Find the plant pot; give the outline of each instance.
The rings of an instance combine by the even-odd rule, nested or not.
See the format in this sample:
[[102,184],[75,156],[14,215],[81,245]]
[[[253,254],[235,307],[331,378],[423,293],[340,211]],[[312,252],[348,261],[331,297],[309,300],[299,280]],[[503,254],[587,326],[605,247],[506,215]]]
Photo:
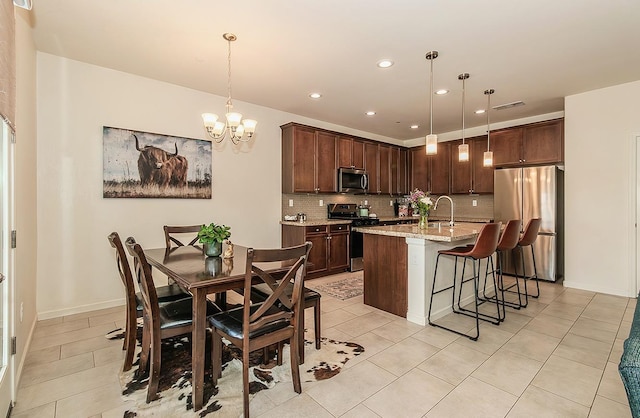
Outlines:
[[222,242],[216,242],[212,243],[204,243],[203,245],[205,254],[210,257],[219,257],[222,253]]
[[210,256],[205,258],[205,265],[206,273],[212,276],[216,276],[222,272],[222,258],[220,257],[216,257]]

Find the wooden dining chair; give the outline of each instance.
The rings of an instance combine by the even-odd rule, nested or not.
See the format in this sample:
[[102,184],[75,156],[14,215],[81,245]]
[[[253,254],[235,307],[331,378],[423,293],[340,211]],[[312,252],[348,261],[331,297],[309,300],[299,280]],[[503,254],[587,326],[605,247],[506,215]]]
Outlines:
[[[195,245],[198,241],[197,233],[200,231],[202,225],[176,226],[170,226],[166,225],[163,227],[165,238],[166,248],[169,249],[174,246],[183,246],[187,245],[191,246]],[[184,238],[185,234],[195,234],[197,235],[185,244],[179,239],[185,240],[187,242]]]
[[[124,248],[118,233],[113,231],[108,237],[110,244],[115,250],[117,268],[122,282],[125,288],[126,295],[125,299],[126,311],[125,333],[123,345],[125,352],[123,371],[129,370],[132,366],[135,347],[137,324],[136,322],[138,317],[142,317],[143,311],[142,294],[136,292],[129,262]],[[191,297],[189,293],[184,292],[178,285],[169,285],[156,288],[156,293],[160,304],[163,304]]]
[[[126,243],[127,249],[135,261],[135,275],[141,290],[143,306],[143,328],[142,345],[138,373],[145,373],[149,366],[149,381],[146,402],[149,403],[157,398],[158,387],[161,368],[161,340],[185,334],[192,334],[192,298],[184,299],[161,305],[158,301],[158,297],[151,272],[151,268],[141,247],[133,238],[127,238]],[[207,316],[221,312],[212,302],[207,301]]]
[[[247,249],[245,275],[243,293],[244,305],[212,316],[208,319],[212,329],[212,374],[214,385],[221,374],[222,360],[222,337],[242,350],[244,416],[249,417],[249,354],[253,351],[288,340],[290,345],[291,370],[294,389],[297,394],[302,392],[299,369],[299,328],[302,306],[302,294],[305,272],[305,266],[311,246],[310,241],[298,246],[278,249]],[[256,281],[266,283],[269,295],[262,303],[252,303],[251,298],[252,286]],[[279,262],[286,267],[286,273],[281,279],[266,272],[260,268],[261,263],[272,263]],[[288,295],[287,288],[293,282],[292,294]]]

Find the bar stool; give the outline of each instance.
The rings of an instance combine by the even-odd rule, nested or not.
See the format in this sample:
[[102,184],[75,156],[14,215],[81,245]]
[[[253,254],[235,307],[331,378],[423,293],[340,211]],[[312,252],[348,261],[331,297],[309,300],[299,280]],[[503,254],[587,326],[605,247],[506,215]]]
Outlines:
[[[480,270],[480,263],[481,259],[487,259],[487,267],[485,273],[485,283],[489,273],[489,263],[492,264],[494,287],[497,287],[492,256],[496,250],[500,233],[501,223],[489,223],[484,225],[479,234],[475,244],[471,247],[458,247],[451,249],[438,251],[435,268],[431,295],[428,313],[428,323],[433,326],[441,328],[469,338],[475,341],[479,336],[479,319],[498,325],[504,317],[504,305],[502,306],[503,312],[501,316],[500,312],[500,303],[496,297],[497,316],[495,317],[478,312],[478,306],[485,302],[479,298],[478,294]],[[431,322],[431,317],[434,295],[452,289],[452,309],[454,313],[469,316],[476,319],[476,332],[475,336],[468,334]],[[435,287],[439,260],[441,255],[454,256],[454,271],[453,284],[436,291]],[[469,281],[473,281],[474,287],[474,310],[465,309],[460,306],[463,284]],[[458,257],[464,258],[459,290],[456,302],[457,261]],[[473,271],[473,277],[465,279],[464,276],[467,260],[472,261]]]
[[[525,296],[525,306],[527,305],[529,296],[538,299],[540,292],[535,257],[535,253],[533,245],[537,238],[541,224],[541,218],[533,218],[528,223],[524,231],[523,235],[518,242],[517,247],[520,251],[523,272]],[[533,266],[533,276],[527,276],[524,255],[524,247],[530,247],[531,249]],[[527,281],[533,279],[536,281],[536,294],[529,295],[527,287]]]

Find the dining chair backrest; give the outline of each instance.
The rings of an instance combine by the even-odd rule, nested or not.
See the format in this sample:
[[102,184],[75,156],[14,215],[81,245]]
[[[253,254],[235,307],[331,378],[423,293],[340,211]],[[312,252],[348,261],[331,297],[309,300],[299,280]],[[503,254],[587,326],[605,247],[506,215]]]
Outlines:
[[497,246],[497,250],[506,251],[514,249],[517,245],[520,238],[520,226],[521,222],[520,219],[509,220],[503,231]]
[[541,218],[534,218],[530,219],[524,231],[523,235],[518,244],[518,245],[523,247],[528,246],[533,244],[537,238],[538,234],[541,224]]
[[476,259],[480,259],[488,257],[496,251],[501,227],[501,222],[496,223],[488,223],[483,226],[472,249],[466,255]]
[[[179,226],[168,226],[166,225],[162,228],[164,229],[166,249],[170,249],[175,243],[175,246],[185,246],[185,245],[191,246],[197,243],[198,239],[197,234],[201,229],[201,225]],[[194,233],[197,235],[189,241],[188,244],[185,244],[181,241],[175,236],[177,234],[182,236],[184,234],[192,234]]]
[[153,328],[159,327],[159,322],[153,320],[159,317],[159,307],[158,298],[154,281],[152,275],[151,267],[147,260],[142,247],[136,243],[134,238],[128,237],[125,243],[129,253],[134,259],[135,278],[136,277],[142,298],[143,308],[144,315],[148,316]]
[[[251,289],[257,278],[268,286],[267,292],[268,296],[257,310],[244,309],[243,318],[243,335],[249,336],[261,328],[280,321],[289,321],[293,325],[298,323],[300,311],[298,307],[302,300],[302,293],[304,281],[306,262],[312,245],[309,241],[301,245],[287,248],[275,249],[247,249],[246,265],[244,287],[244,307],[251,307]],[[281,262],[283,266],[287,266],[285,274],[271,274],[259,268],[258,263],[271,263],[274,262]],[[285,290],[290,283],[293,283],[293,292],[289,295]],[[273,309],[274,305],[280,309]]]
[[116,262],[119,274],[126,291],[126,298],[127,308],[131,304],[133,304],[133,308],[135,313],[136,300],[135,302],[135,288],[130,266],[126,253],[118,233],[113,231],[108,237],[110,244],[116,251]]

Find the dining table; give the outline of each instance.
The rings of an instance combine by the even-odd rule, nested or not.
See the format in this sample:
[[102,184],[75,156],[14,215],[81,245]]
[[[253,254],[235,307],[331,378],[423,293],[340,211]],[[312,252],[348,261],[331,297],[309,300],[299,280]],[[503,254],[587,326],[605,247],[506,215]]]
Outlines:
[[[184,246],[169,248],[158,248],[144,250],[148,263],[172,279],[182,288],[191,294],[193,298],[192,309],[193,320],[192,335],[192,396],[194,410],[200,410],[203,405],[203,398],[205,355],[207,321],[206,308],[207,295],[212,294],[224,295],[226,291],[243,288],[245,275],[247,248],[239,245],[234,245],[234,258],[207,257],[201,246]],[[255,264],[265,271],[272,273],[287,269],[286,263],[276,262]]]

